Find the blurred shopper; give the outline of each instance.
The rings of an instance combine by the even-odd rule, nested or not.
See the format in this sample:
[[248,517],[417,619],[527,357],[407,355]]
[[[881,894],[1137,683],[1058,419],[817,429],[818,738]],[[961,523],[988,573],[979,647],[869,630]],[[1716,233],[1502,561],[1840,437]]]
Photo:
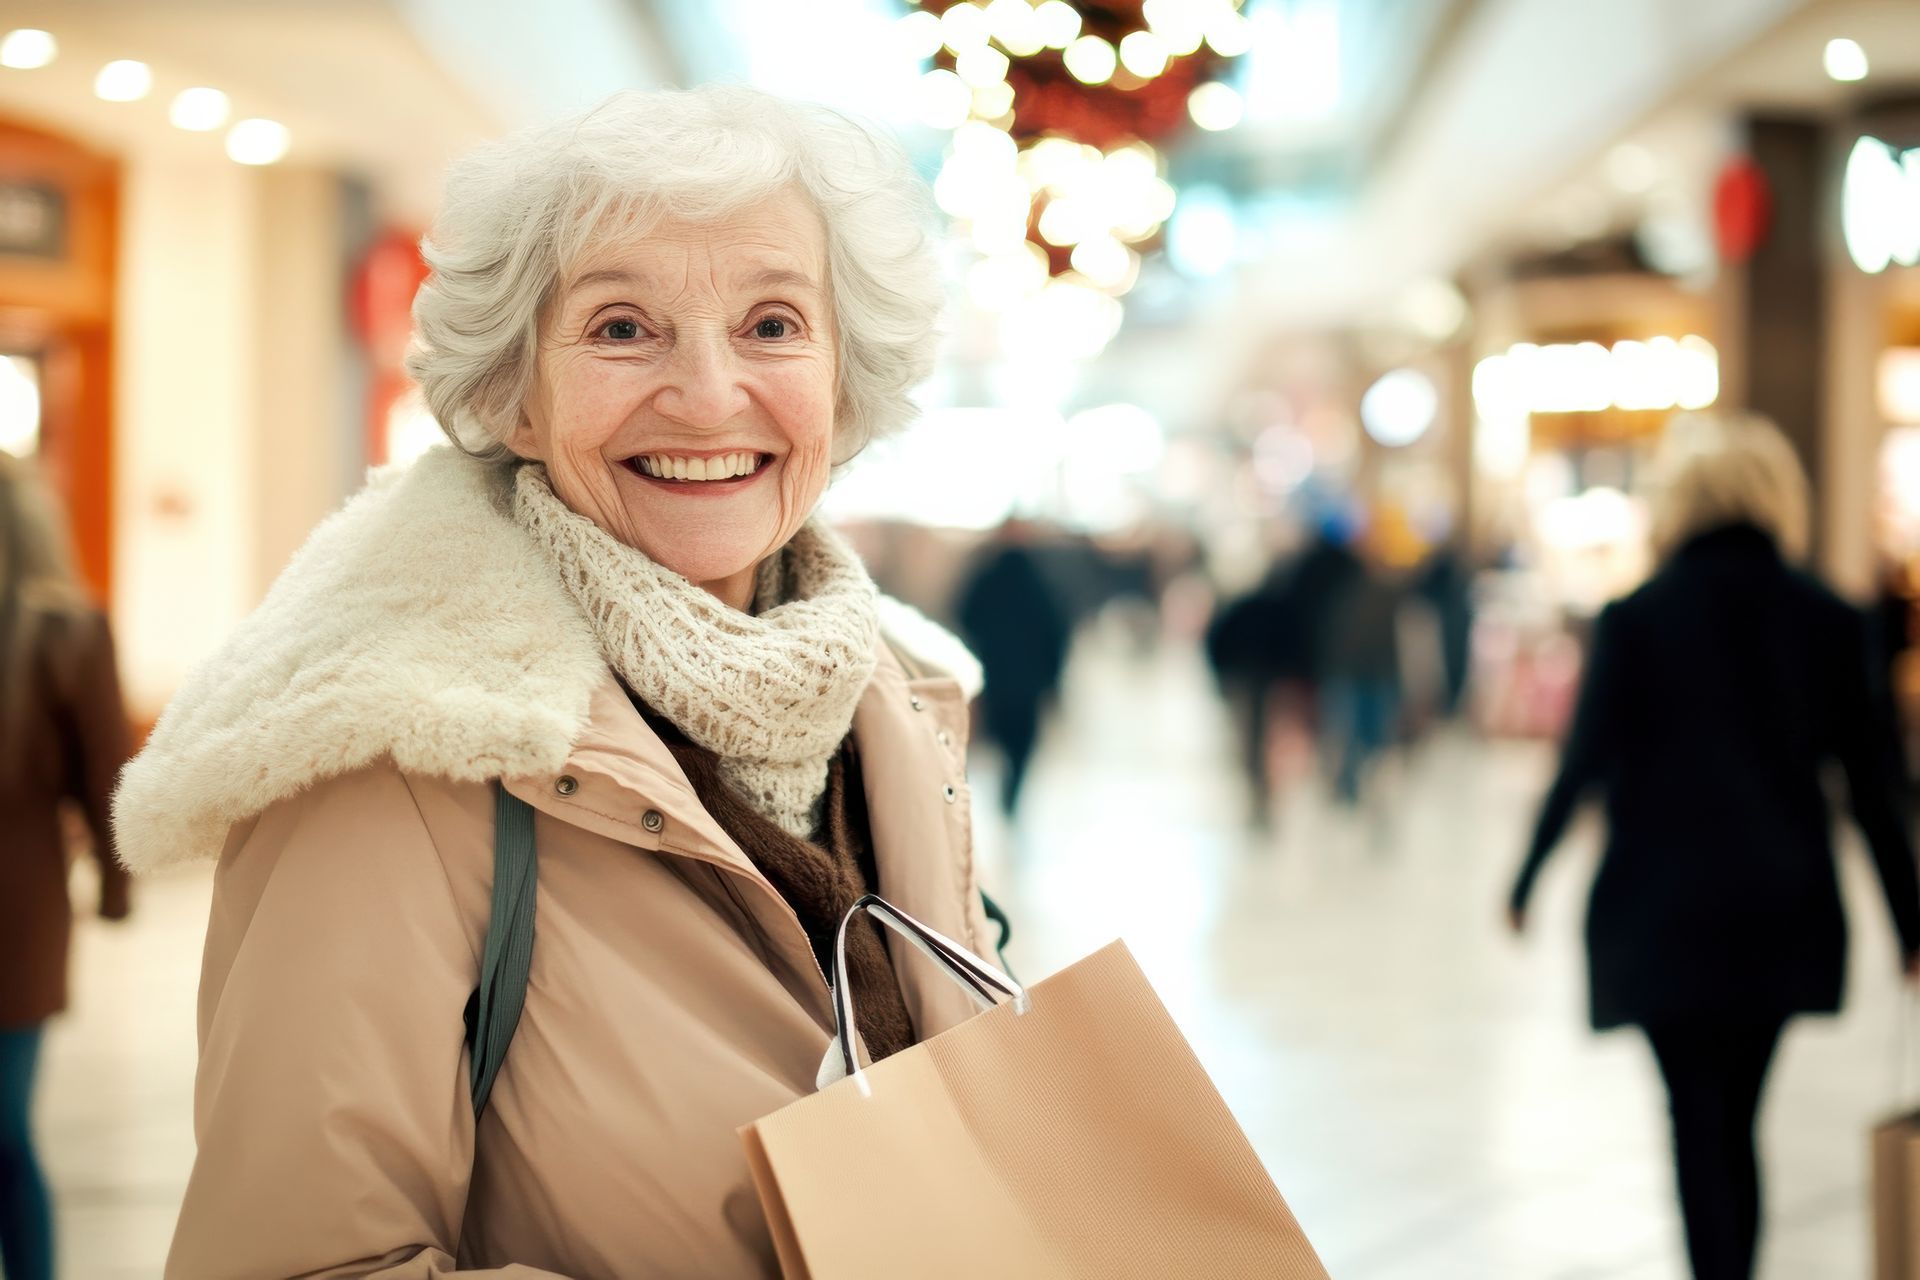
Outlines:
[[1442,717],[1450,719],[1458,714],[1464,698],[1470,666],[1473,613],[1470,572],[1458,548],[1444,544],[1434,551],[1422,568],[1412,589],[1431,608],[1436,625],[1442,682],[1438,710]]
[[[200,1001],[195,1160],[166,1272],[179,1280],[308,1276],[777,1276],[777,1260],[736,1129],[812,1092],[835,1021],[823,968],[848,908],[872,889],[973,950],[994,945],[974,878],[963,803],[964,691],[882,628],[889,609],[844,541],[812,516],[833,465],[912,416],[908,392],[932,367],[942,292],[922,187],[894,144],[834,113],[737,88],[619,94],[580,117],[497,141],[457,164],[425,253],[433,273],[416,302],[412,371],[454,443],[377,479],[317,532],[227,646],[190,677],[126,776],[115,809],[128,860],[143,867],[218,857]],[[966,1020],[974,1003],[931,965],[895,965],[878,927],[864,916],[846,930],[859,1037],[877,1060]],[[498,1079],[473,1074],[462,1011],[480,1018],[504,987],[476,990],[484,956],[503,947],[532,954],[523,1009]],[[490,916],[497,852],[531,834],[539,856],[532,938]]]
[[1920,972],[1920,892],[1899,796],[1902,788],[1887,700],[1865,617],[1788,564],[1803,553],[1807,526],[1806,482],[1787,440],[1762,420],[1685,417],[1670,426],[1654,520],[1663,565],[1648,585],[1602,612],[1564,758],[1510,899],[1511,924],[1520,930],[1534,881],[1582,795],[1604,795],[1610,833],[1590,901],[1587,930],[1593,1027],[1639,1026],[1651,1044],[1669,1093],[1678,1188],[1693,1272],[1703,1280],[1752,1274],[1762,1202],[1753,1131],[1765,1076],[1785,1022],[1798,1013],[1835,1013],[1841,1004],[1846,940],[1822,769],[1838,761],[1892,912],[1909,976]]
[[129,751],[128,733],[108,624],[75,577],[59,521],[27,464],[0,450],[0,805],[5,835],[0,837],[0,1269],[9,1280],[49,1280],[54,1273],[52,1203],[31,1136],[30,1116],[35,1075],[47,1020],[66,1007],[72,908],[68,894],[69,861],[63,810],[75,806],[91,836],[92,853],[100,869],[100,915],[117,921],[129,913],[128,877],[114,856],[109,823],[109,794]]
[[981,697],[985,731],[1003,753],[1006,777],[1000,793],[1003,810],[1010,815],[1016,811],[1046,711],[1057,694],[1072,634],[1071,615],[1043,569],[1029,524],[1012,518],[1006,521],[968,572],[959,590],[956,611],[963,633],[985,669],[985,687]]
[[1356,563],[1356,572],[1330,596],[1320,623],[1321,736],[1323,759],[1337,799],[1346,806],[1358,806],[1365,783],[1380,755],[1396,741],[1403,698],[1398,624],[1402,593],[1375,555]]
[[1289,680],[1301,679],[1305,670],[1303,622],[1294,614],[1287,587],[1293,566],[1281,562],[1252,590],[1224,604],[1215,614],[1205,634],[1205,651],[1240,738],[1240,759],[1250,798],[1249,819],[1255,827],[1264,828],[1272,821],[1273,781],[1268,764],[1273,713],[1281,690]]

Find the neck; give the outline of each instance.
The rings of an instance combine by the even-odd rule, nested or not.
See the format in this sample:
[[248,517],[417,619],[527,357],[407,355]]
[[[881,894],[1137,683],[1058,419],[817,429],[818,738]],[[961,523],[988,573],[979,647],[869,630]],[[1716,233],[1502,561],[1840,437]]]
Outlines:
[[738,611],[745,612],[751,607],[759,565],[755,563],[740,571],[725,578],[699,583],[700,587],[729,607]]

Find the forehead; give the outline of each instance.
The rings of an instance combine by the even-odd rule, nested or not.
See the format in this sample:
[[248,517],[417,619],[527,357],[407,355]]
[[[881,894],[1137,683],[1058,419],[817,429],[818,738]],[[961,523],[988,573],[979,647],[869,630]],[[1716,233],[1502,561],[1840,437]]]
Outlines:
[[825,228],[818,213],[799,192],[783,190],[724,213],[699,219],[667,216],[646,221],[615,223],[598,236],[568,276],[567,292],[577,292],[617,278],[653,287],[680,288],[696,275],[727,289],[748,289],[768,280],[825,288],[826,270]]

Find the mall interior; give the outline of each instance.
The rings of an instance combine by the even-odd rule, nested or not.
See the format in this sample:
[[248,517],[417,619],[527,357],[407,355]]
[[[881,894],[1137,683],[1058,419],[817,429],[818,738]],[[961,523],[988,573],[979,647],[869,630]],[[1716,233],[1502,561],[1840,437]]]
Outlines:
[[[1754,412],[1778,424],[1811,486],[1808,570],[1876,621],[1897,722],[1920,744],[1920,4],[1907,0],[625,0],[0,0],[0,448],[27,460],[59,504],[80,578],[110,619],[132,741],[263,596],[310,531],[382,465],[404,465],[445,439],[404,368],[426,232],[450,161],[492,137],[578,112],[616,90],[737,82],[849,112],[897,138],[926,182],[950,302],[917,421],[835,473],[822,504],[885,590],[965,637],[1027,714],[978,705],[966,772],[982,882],[1010,916],[1009,967],[1034,980],[1124,938],[1333,1275],[1345,1280],[1668,1280],[1690,1271],[1660,1069],[1639,1034],[1589,1029],[1582,918],[1606,831],[1597,807],[1583,809],[1516,936],[1507,899],[1572,718],[1597,613],[1663,569],[1651,533],[1661,446],[1676,416]],[[99,920],[85,821],[73,820],[70,1007],[47,1023],[31,1114],[64,1278],[119,1280],[160,1274],[193,1161],[197,985],[214,871],[200,864],[137,879],[126,920]],[[1901,946],[1864,840],[1836,805],[1835,858],[1849,926],[1843,1010],[1794,1020],[1771,1065],[1758,1131],[1764,1212],[1756,1275],[1779,1280],[1877,1275],[1871,1133],[1920,1096],[1905,1050],[1920,1008],[1901,980]],[[1240,661],[1260,600],[1291,600],[1299,669]]]

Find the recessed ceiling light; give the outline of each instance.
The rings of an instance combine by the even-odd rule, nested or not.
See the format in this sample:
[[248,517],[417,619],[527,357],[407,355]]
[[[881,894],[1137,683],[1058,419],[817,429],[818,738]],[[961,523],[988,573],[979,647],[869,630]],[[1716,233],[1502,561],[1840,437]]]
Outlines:
[[41,68],[52,62],[57,54],[57,43],[49,32],[37,29],[25,28],[10,31],[0,42],[0,65],[12,69],[28,70]]
[[105,65],[96,76],[94,90],[97,96],[105,101],[130,102],[144,98],[152,89],[152,72],[147,64],[134,60],[116,60]]
[[284,125],[270,119],[251,118],[236,122],[226,136],[226,151],[230,158],[238,163],[250,165],[268,165],[276,162],[286,155],[290,146],[290,132]]
[[230,113],[228,96],[216,89],[205,87],[196,87],[183,90],[173,99],[168,116],[174,125],[184,130],[202,132],[214,130],[226,123]]
[[1827,75],[1833,80],[1843,82],[1857,82],[1865,79],[1870,71],[1866,54],[1860,44],[1850,38],[1837,38],[1829,41],[1825,47],[1823,63]]

